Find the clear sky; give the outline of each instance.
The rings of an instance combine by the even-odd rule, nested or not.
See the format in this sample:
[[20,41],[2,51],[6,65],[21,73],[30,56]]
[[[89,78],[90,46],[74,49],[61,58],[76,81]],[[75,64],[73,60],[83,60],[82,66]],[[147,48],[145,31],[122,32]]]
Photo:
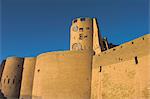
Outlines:
[[79,17],[97,17],[98,21],[102,35],[107,37],[109,41],[115,44],[120,44],[131,40],[141,36],[148,33],[148,0],[0,0],[1,5],[0,22],[1,22],[0,27],[1,27],[0,36],[1,36],[0,41],[1,46],[0,51],[1,51],[0,56],[1,60],[9,56],[18,56],[22,57],[27,56],[35,56],[41,53],[50,51],[67,50],[69,49],[69,35],[70,31],[69,31],[72,19]]

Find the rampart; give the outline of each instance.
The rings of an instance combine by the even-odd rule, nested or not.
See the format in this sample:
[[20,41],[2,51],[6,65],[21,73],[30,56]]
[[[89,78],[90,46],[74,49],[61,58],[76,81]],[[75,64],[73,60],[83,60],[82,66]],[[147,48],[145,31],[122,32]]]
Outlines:
[[90,99],[91,71],[92,57],[92,53],[84,51],[65,51],[63,52],[50,52],[42,54],[38,56],[37,57],[36,63],[34,76],[33,91],[33,99],[77,99]]
[[149,99],[150,95],[150,71],[149,73],[150,67],[150,62],[149,64],[150,55],[149,51],[150,47],[149,42],[150,44],[150,34],[148,34],[144,36],[123,44],[119,46],[103,52],[98,56],[94,56],[93,58],[92,73],[92,86],[91,84],[92,90],[91,95],[91,99]]

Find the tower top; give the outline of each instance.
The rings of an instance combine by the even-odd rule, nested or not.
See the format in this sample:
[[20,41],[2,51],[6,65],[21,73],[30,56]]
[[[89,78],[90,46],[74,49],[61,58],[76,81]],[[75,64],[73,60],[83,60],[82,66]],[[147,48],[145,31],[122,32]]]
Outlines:
[[86,17],[81,17],[73,19],[72,24],[74,23],[87,21],[90,20],[92,20],[92,18]]
[[94,50],[96,54],[100,53],[103,47],[103,44],[101,35],[99,34],[99,30],[98,25],[96,19],[97,18],[83,17],[78,17],[80,18],[75,18],[72,22],[72,24],[70,30],[70,50]]
[[89,17],[84,18],[80,17],[82,18],[75,18],[72,22],[72,24],[70,30],[70,34],[71,32],[70,37],[70,50],[93,50],[93,25],[92,27],[93,23],[92,18],[87,18]]

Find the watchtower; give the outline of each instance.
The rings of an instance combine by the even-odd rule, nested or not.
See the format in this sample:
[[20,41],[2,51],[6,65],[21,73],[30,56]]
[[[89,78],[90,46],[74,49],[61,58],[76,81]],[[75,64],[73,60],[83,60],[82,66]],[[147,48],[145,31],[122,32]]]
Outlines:
[[72,23],[70,31],[70,50],[93,50],[93,23],[92,18],[77,18],[73,20]]

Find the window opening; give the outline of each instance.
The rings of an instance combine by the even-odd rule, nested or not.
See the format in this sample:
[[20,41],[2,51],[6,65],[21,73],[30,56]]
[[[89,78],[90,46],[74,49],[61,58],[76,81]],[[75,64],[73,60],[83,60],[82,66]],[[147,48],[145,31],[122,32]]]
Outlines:
[[77,18],[75,21],[74,19],[74,23],[75,23],[77,22]]
[[79,28],[79,32],[83,32],[83,28]]
[[102,66],[99,67],[99,72],[103,71],[102,70]]
[[10,81],[10,80],[9,78],[8,81],[8,85]]
[[135,58],[135,64],[138,64],[138,60],[136,55]]
[[85,21],[85,18],[82,18],[79,20],[84,21]]

